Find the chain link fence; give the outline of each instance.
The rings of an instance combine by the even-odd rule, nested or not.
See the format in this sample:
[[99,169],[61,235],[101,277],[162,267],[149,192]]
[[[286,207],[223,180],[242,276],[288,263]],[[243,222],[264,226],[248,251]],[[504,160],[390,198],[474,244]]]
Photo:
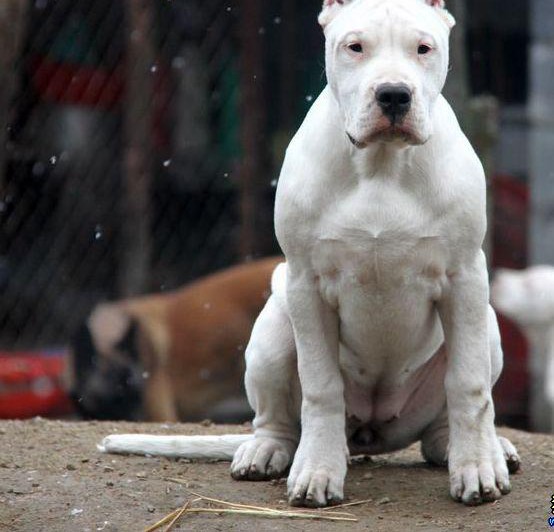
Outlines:
[[[225,266],[278,251],[272,228],[274,189],[285,146],[324,83],[323,38],[315,20],[322,1],[266,0],[1,0],[0,5],[0,65],[3,69],[3,83],[0,89],[0,142],[8,148],[0,151],[0,348],[22,348],[63,345],[96,302],[144,293],[168,290]],[[478,23],[487,14],[477,1],[469,4],[477,22],[468,25],[468,46],[471,50],[469,70],[480,91],[504,85],[479,78],[479,67],[487,58]],[[500,79],[504,68],[491,68],[491,79]],[[465,72],[458,63],[451,79],[456,72]]]
[[[9,19],[7,25],[17,25],[21,36],[11,79],[14,88],[7,114],[7,151],[3,156],[0,255],[0,348],[26,348],[63,345],[94,304],[102,300],[171,289],[221,267],[277,251],[272,229],[273,193],[282,149],[312,96],[323,82],[320,60],[311,71],[289,61],[300,45],[312,50],[313,56],[321,57],[321,38],[313,21],[320,1],[301,8],[289,0],[272,1],[263,6],[257,1],[185,0],[6,0],[19,8],[20,16]],[[303,20],[309,20],[313,34],[300,31]]]

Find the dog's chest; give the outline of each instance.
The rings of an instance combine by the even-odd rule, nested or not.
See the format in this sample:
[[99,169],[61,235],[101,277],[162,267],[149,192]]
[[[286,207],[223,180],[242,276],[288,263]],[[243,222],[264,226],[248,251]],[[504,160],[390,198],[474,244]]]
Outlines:
[[422,204],[421,200],[391,184],[367,182],[361,184],[344,194],[340,194],[328,205],[322,218],[313,255],[313,263],[320,280],[320,288],[325,298],[336,304],[340,294],[355,288],[370,297],[389,295],[405,289],[435,298],[445,276],[446,264],[446,246],[431,209]]

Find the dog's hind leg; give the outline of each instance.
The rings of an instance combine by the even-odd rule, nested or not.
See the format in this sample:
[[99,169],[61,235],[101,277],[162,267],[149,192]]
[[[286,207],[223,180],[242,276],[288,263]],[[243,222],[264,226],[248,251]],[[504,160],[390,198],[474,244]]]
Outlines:
[[231,476],[238,480],[261,480],[283,476],[292,460],[298,442],[300,429],[300,408],[301,398],[300,385],[296,367],[296,357],[293,330],[287,314],[284,299],[274,292],[254,325],[252,336],[246,351],[246,367],[245,382],[248,399],[255,413],[253,422],[254,432],[254,439],[243,443],[236,452],[231,468]]
[[447,410],[445,406],[440,415],[431,424],[425,431],[421,439],[421,453],[426,462],[432,465],[441,466],[447,466],[447,461],[449,434],[449,430]]

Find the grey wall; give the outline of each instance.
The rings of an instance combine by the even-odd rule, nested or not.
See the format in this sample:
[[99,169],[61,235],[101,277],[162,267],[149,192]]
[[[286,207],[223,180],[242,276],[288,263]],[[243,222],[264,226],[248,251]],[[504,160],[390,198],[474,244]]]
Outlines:
[[531,214],[530,256],[532,263],[547,263],[554,264],[554,0],[532,0],[531,25],[532,43],[530,49],[530,87],[529,114],[531,129],[529,143],[531,199],[532,203]]

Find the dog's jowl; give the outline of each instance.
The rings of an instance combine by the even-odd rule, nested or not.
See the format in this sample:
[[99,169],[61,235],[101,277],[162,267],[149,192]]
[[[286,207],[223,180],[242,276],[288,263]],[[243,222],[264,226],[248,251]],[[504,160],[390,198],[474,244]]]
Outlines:
[[[231,469],[234,479],[270,479],[288,472],[288,496],[292,505],[320,506],[341,501],[349,453],[388,453],[420,440],[424,458],[432,463],[449,465],[451,497],[469,504],[495,500],[510,490],[508,463],[514,470],[520,462],[512,443],[496,434],[491,390],[502,368],[502,354],[496,317],[489,303],[488,278],[482,244],[486,228],[485,181],[482,166],[441,93],[448,70],[448,38],[454,21],[440,0],[325,0],[319,20],[326,37],[326,69],[328,85],[314,104],[288,148],[277,191],[275,213],[276,233],[287,260],[273,273],[273,293],[256,322],[246,354],[246,390],[254,412],[254,437],[243,442],[235,453]],[[108,438],[105,449],[125,450]]]

